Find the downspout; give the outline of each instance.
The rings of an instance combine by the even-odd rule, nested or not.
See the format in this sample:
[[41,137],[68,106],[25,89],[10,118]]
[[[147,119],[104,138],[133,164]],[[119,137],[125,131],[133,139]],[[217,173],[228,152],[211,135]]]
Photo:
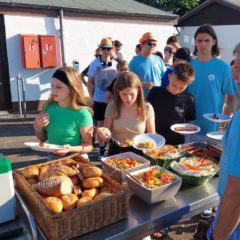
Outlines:
[[59,12],[60,30],[60,37],[61,45],[62,61],[62,66],[66,66],[65,53],[64,38],[64,33],[63,22],[63,18],[64,15],[63,12],[62,8]]

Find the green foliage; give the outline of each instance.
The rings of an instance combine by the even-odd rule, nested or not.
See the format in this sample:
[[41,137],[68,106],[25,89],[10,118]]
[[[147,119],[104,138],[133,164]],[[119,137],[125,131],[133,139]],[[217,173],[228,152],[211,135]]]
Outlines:
[[176,14],[180,16],[182,16],[194,8],[206,1],[207,0],[137,0],[137,1],[147,5],[155,7],[161,10],[162,10]]

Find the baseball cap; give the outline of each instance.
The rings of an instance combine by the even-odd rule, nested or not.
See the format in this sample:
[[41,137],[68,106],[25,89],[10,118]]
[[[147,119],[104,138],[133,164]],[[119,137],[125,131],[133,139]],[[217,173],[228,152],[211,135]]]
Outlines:
[[147,41],[157,42],[157,40],[154,35],[150,32],[146,32],[148,33],[144,33],[142,37],[139,41],[141,44]]
[[112,40],[108,38],[103,38],[101,41],[100,45],[98,46],[101,47],[112,48],[113,47],[112,42]]

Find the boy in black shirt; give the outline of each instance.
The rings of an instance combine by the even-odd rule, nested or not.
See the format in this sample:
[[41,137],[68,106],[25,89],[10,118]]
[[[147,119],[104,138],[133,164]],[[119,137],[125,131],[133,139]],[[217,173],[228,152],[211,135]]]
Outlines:
[[182,123],[192,121],[196,119],[195,112],[195,104],[194,97],[185,91],[187,87],[194,79],[194,69],[190,64],[186,63],[180,63],[174,67],[172,74],[169,77],[169,84],[166,88],[164,87],[153,87],[150,91],[147,97],[147,101],[151,103],[154,109],[155,114],[155,118],[156,132],[164,136],[167,144],[175,145],[184,143],[184,136],[174,132],[170,129],[170,126],[177,123]]

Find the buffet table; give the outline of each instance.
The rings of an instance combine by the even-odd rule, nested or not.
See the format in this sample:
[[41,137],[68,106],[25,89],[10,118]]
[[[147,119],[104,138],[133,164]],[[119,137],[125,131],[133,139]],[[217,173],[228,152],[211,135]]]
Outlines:
[[[208,182],[200,186],[191,187],[183,186],[175,197],[163,202],[158,203],[154,205],[148,205],[136,196],[132,195],[130,199],[129,208],[129,216],[128,218],[112,224],[99,230],[75,238],[73,239],[86,240],[106,239],[113,240],[128,240],[140,239],[150,234],[155,230],[159,230],[166,227],[200,213],[205,209],[219,205],[218,204],[219,198],[216,192],[217,178],[215,177]],[[22,225],[24,230],[19,238],[15,239],[45,239],[41,231],[37,228],[31,215],[26,209],[23,212],[24,204],[20,200],[18,203],[19,209],[18,207],[19,217],[12,224],[16,223]],[[22,198],[17,193],[18,199]],[[2,226],[0,224],[0,232]]]

